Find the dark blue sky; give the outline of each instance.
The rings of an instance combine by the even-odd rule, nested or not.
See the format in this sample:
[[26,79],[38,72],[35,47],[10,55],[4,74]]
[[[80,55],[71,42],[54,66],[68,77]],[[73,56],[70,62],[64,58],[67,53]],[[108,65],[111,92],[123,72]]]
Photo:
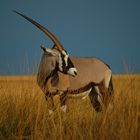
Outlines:
[[47,47],[51,47],[53,44],[42,32],[30,23],[24,19],[12,12],[12,10],[16,10],[23,13],[28,16],[34,19],[49,29],[53,33],[57,36],[65,48],[70,54],[80,56],[97,57],[103,60],[110,65],[114,73],[126,73],[128,68],[128,72],[139,73],[140,71],[140,0],[72,0],[22,0],[24,1],[16,0],[0,0],[0,75],[7,74],[22,74],[30,72],[33,73],[36,71],[37,65],[40,59],[41,53],[40,44],[43,44]]

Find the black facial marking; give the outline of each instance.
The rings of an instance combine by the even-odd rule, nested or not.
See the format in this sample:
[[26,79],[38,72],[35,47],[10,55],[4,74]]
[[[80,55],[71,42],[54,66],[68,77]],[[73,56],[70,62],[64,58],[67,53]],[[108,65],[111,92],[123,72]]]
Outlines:
[[74,66],[70,58],[68,58],[68,64],[69,68],[73,68]]
[[[68,56],[67,62],[64,61],[67,61],[65,59],[66,55],[68,55],[66,51],[64,52],[67,54],[65,54],[61,52],[61,56],[62,64],[63,73],[66,73],[67,75],[67,72],[69,69],[74,67],[73,63],[72,62]],[[66,64],[67,63],[67,66]]]
[[62,63],[62,67],[65,67],[66,65],[65,58],[64,60],[65,56],[62,52],[61,54]]
[[74,71],[74,74],[77,75],[77,72]]

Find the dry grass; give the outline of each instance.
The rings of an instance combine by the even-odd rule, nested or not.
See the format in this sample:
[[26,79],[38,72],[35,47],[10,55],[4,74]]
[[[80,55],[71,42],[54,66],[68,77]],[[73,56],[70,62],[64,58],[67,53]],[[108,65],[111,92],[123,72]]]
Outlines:
[[49,116],[47,108],[45,99],[43,94],[37,85],[34,77],[0,77],[0,140],[20,140],[24,139],[39,140],[58,140],[70,140],[140,140],[140,75],[114,75],[113,78],[115,89],[114,105],[114,109],[106,112],[98,113],[95,112],[90,103],[88,98],[84,100],[74,99],[69,99],[67,103],[68,105],[68,112],[64,115],[58,108],[53,116]]

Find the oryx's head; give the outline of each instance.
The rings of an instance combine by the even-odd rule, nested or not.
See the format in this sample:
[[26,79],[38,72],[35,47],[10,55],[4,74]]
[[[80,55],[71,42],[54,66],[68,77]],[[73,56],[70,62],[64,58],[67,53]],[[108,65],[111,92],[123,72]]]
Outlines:
[[69,55],[63,47],[57,38],[47,29],[40,24],[35,21],[32,19],[16,11],[14,11],[14,12],[23,17],[27,20],[33,24],[46,34],[53,42],[54,43],[54,47],[50,49],[51,48],[44,48],[42,45],[41,48],[43,49],[44,53],[47,57],[47,58],[50,57],[49,60],[50,61],[52,61],[52,65],[51,62],[49,62],[52,68],[53,66],[55,70],[56,69],[65,74],[71,75],[72,76],[76,76],[77,74],[77,70],[74,66],[69,56]]
[[59,50],[57,46],[53,45],[55,46],[52,48],[46,48],[43,46],[40,47],[43,49],[44,53],[43,57],[45,57],[42,59],[45,59],[45,64],[51,67],[50,69],[53,70],[57,70],[65,74],[71,75],[72,76],[76,76],[77,74],[77,70],[74,66],[70,58],[68,53],[65,50],[61,49],[63,50]]

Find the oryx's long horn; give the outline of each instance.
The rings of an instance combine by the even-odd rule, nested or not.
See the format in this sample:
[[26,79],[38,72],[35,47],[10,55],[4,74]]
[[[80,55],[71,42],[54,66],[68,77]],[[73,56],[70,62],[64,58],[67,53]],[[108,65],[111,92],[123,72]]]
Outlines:
[[54,43],[55,45],[56,43],[56,47],[57,46],[59,50],[63,50],[64,48],[63,47],[57,38],[47,29],[32,19],[14,10],[12,11],[14,12],[21,16],[33,24],[45,33]]

